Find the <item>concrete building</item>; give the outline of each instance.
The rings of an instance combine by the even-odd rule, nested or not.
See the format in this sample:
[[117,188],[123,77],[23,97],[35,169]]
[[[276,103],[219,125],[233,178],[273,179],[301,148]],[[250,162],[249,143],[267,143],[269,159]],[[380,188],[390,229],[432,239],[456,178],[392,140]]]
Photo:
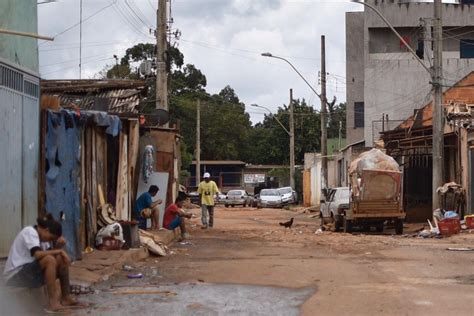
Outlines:
[[[346,30],[347,126],[348,145],[364,140],[366,147],[372,147],[379,138],[380,132],[394,128],[403,120],[425,105],[431,98],[431,76],[408,51],[404,45],[386,25],[376,13],[366,7],[364,12],[350,12],[346,14]],[[443,3],[443,77],[446,86],[452,85],[474,70],[474,6],[468,4],[469,0],[456,4],[452,3]],[[422,60],[429,68],[432,58],[432,22],[434,9],[432,1],[384,0],[365,0],[377,8],[395,27]]]
[[[0,165],[0,199],[2,206],[0,213],[0,256],[6,256],[12,241],[23,226],[34,224],[38,211],[38,175],[39,153],[39,93],[38,54],[37,39],[13,35],[0,34]],[[0,29],[33,33],[37,33],[37,0],[1,0],[0,5]]]

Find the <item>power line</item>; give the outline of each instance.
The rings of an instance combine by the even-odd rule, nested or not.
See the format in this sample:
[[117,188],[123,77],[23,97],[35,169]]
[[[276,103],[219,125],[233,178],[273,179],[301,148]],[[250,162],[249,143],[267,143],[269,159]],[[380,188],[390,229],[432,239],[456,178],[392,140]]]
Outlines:
[[[148,28],[153,24],[148,21],[144,21],[148,19],[142,15],[144,14],[133,4],[133,1],[131,5],[128,0],[124,0],[125,5],[129,8],[133,15]],[[134,6],[135,8],[135,9],[133,8]]]
[[[92,18],[105,10],[110,7],[114,5],[117,1],[118,0],[114,0],[113,3],[107,5],[103,7],[94,13],[87,17],[83,19],[82,18],[82,23]],[[74,24],[60,32],[54,35],[54,36],[52,37],[56,39],[59,36],[63,34],[80,25],[81,23],[81,21]],[[38,44],[41,45],[45,43],[48,43],[48,41],[44,41]]]

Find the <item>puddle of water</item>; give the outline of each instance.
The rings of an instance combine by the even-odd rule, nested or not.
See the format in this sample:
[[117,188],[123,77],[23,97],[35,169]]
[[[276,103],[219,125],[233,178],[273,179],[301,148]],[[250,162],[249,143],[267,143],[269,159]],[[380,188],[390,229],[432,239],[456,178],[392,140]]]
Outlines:
[[125,287],[115,288],[108,292],[102,291],[96,295],[82,296],[82,300],[91,302],[95,304],[90,314],[100,313],[102,315],[126,315],[136,313],[143,315],[267,315],[298,315],[300,306],[316,291],[312,288],[295,289],[261,286],[226,284],[180,284],[152,287]]

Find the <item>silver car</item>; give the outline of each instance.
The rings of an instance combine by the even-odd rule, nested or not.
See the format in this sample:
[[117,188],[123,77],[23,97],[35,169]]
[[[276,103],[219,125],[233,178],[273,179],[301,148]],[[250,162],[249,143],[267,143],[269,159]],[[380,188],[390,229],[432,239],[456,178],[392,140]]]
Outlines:
[[325,201],[321,201],[320,210],[320,214],[322,223],[330,219],[334,222],[335,231],[339,231],[342,226],[343,222],[343,217],[346,211],[349,207],[350,192],[348,187],[339,187],[330,189],[327,195],[327,199]]
[[282,196],[277,189],[262,189],[260,192],[258,200],[257,205],[258,208],[267,207],[279,207],[277,208],[283,207],[284,203],[283,202]]
[[277,189],[282,196],[282,199],[283,203],[288,204],[296,204],[297,200],[296,196],[297,196],[295,191],[290,187],[283,187]]
[[224,202],[225,207],[229,207],[229,206],[233,207],[236,205],[241,205],[244,207],[246,207],[249,201],[249,196],[245,190],[230,190],[227,194],[226,198]]

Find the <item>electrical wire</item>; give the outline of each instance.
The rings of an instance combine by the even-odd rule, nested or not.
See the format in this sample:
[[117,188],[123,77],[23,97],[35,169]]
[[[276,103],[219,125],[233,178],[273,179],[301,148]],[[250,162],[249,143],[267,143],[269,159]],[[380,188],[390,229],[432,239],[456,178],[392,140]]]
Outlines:
[[[53,36],[51,36],[55,39],[59,36],[73,29],[83,23],[99,14],[110,7],[117,3],[117,0],[114,0],[113,2],[103,7],[94,13],[83,19],[82,20],[82,21],[76,23],[68,27],[62,31],[58,33]],[[51,43],[48,41],[42,41],[44,42],[40,42],[39,45],[43,45],[45,43]]]

